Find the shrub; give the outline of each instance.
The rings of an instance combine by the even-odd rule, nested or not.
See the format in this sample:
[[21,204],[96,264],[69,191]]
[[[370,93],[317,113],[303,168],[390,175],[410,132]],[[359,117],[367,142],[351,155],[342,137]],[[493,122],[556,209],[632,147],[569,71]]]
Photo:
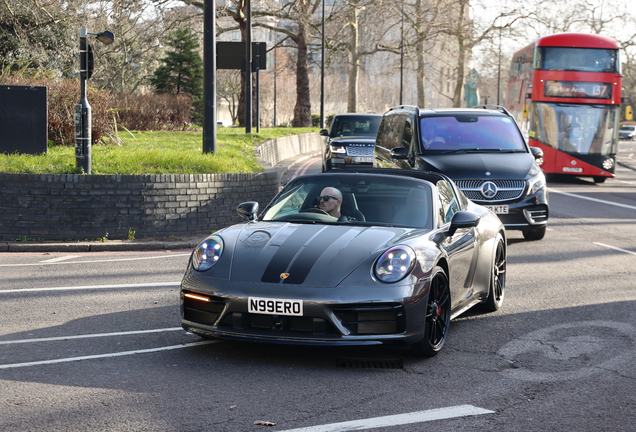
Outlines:
[[130,130],[142,130],[146,131],[157,130],[185,130],[191,125],[190,118],[192,107],[192,98],[188,95],[180,95],[158,94],[149,93],[150,94],[122,94],[113,96],[111,108],[116,110],[117,123],[124,126]]

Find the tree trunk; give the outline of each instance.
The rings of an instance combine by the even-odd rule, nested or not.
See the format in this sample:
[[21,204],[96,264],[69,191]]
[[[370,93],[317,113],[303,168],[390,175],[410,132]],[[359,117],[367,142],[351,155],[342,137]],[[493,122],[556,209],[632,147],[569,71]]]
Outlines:
[[457,35],[458,50],[457,69],[457,78],[454,91],[453,100],[453,107],[461,107],[461,94],[464,82],[465,55],[464,40],[464,30],[463,28],[465,17],[466,8],[468,0],[460,0],[459,3],[460,7],[457,26],[458,30]]
[[417,103],[420,108],[426,108],[426,98],[425,89],[426,85],[425,70],[426,65],[425,52],[425,42],[424,37],[421,36],[422,32],[423,22],[424,17],[422,13],[422,0],[418,0],[415,5],[415,14],[417,21],[417,28],[416,35],[419,37],[416,45],[416,59],[417,69],[416,74],[417,86],[416,84],[417,92]]
[[358,112],[357,111],[358,81],[359,75],[358,34],[358,24],[357,20],[358,10],[355,6],[350,8],[351,14],[349,19],[350,33],[349,60],[349,64],[348,101],[347,112],[352,113]]
[[296,69],[297,100],[294,109],[294,117],[291,123],[293,127],[311,127],[311,107],[309,81],[308,66],[308,51],[306,43],[306,28],[304,23],[299,22],[299,25],[297,37],[293,39],[297,46],[298,53]]

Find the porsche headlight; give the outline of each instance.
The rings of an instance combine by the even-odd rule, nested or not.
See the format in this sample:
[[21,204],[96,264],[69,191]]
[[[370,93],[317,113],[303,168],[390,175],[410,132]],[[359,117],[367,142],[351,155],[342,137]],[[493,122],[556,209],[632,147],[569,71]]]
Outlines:
[[346,153],[346,148],[342,146],[330,145],[330,149],[332,153]]
[[414,251],[409,246],[398,246],[385,251],[376,262],[374,268],[374,272],[376,277],[383,282],[390,283],[398,282],[408,275],[414,267],[416,258]]
[[540,170],[538,173],[528,180],[529,187],[528,190],[528,195],[533,195],[541,189],[545,187],[546,183],[545,174]]
[[209,237],[197,246],[194,252],[192,262],[194,268],[198,271],[205,271],[214,266],[221,256],[224,248],[222,238],[216,235],[214,235]]

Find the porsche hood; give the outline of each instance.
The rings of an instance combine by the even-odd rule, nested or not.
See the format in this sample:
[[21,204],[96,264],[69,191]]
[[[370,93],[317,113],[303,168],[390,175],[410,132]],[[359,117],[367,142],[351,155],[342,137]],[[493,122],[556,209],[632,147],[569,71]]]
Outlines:
[[236,237],[233,253],[230,276],[230,281],[252,283],[277,283],[285,285],[299,285],[323,287],[335,287],[357,267],[371,255],[389,246],[408,230],[395,228],[320,225],[316,224],[270,223],[245,224]]

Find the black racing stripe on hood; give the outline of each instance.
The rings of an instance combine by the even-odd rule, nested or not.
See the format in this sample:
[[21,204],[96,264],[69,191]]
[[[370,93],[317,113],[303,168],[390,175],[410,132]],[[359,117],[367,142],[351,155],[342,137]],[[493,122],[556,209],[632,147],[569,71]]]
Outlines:
[[[330,228],[329,233],[323,236],[319,235],[311,241],[310,245],[302,251],[292,265],[289,271],[289,277],[283,281],[283,284],[302,284],[318,259],[323,255],[327,248],[331,246],[334,242],[339,237],[335,231],[337,227]],[[342,234],[349,230],[345,227],[341,227]],[[329,269],[324,270],[329,272]]]
[[310,238],[323,228],[322,226],[308,225],[296,229],[282,245],[272,258],[264,272],[261,281],[265,283],[279,283],[281,280],[280,275],[285,272],[289,264],[301,247],[305,245]]

